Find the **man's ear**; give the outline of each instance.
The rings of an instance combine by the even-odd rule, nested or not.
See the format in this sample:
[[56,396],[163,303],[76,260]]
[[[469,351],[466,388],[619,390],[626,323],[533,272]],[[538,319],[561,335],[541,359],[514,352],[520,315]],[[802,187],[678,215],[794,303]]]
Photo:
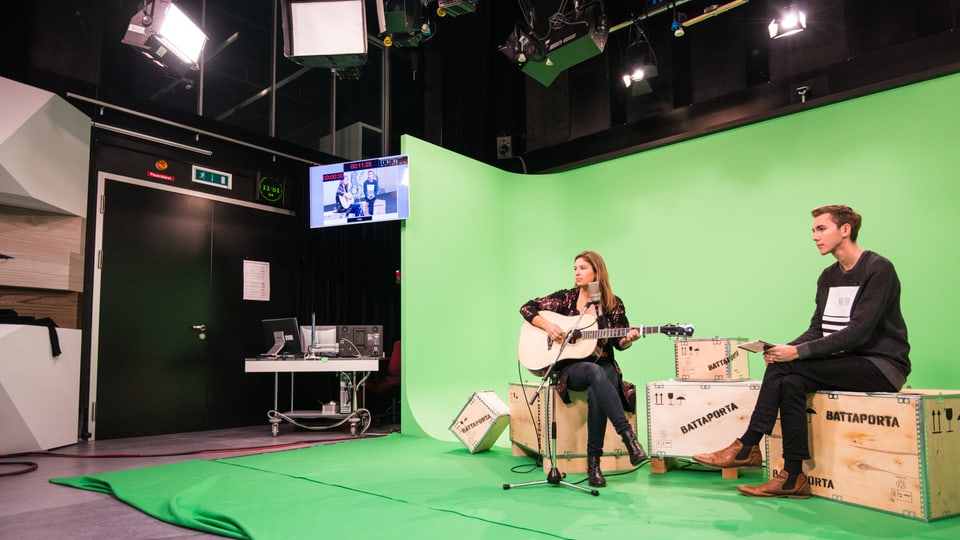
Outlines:
[[851,231],[852,227],[849,223],[845,223],[840,226],[840,231],[844,239],[850,236]]

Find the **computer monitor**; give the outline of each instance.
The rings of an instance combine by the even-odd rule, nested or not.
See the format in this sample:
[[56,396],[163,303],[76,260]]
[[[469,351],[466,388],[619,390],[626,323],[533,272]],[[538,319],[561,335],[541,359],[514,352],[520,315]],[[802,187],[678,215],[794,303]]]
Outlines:
[[264,335],[265,343],[268,349],[262,356],[284,356],[288,355],[293,356],[301,355],[303,351],[300,334],[300,330],[296,317],[284,318],[266,319],[262,320],[262,326]]
[[303,354],[308,355],[337,356],[339,351],[337,339],[337,327],[332,325],[319,325],[314,327],[309,325],[301,325],[301,338],[303,345]]

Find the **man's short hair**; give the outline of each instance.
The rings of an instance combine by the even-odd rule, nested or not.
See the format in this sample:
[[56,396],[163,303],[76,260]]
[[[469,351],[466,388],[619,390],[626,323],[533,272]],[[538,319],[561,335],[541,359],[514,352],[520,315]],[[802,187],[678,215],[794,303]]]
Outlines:
[[813,217],[817,217],[823,214],[830,214],[833,222],[839,227],[846,223],[850,225],[851,229],[850,240],[856,243],[862,220],[861,215],[847,205],[825,205],[813,209],[811,213]]

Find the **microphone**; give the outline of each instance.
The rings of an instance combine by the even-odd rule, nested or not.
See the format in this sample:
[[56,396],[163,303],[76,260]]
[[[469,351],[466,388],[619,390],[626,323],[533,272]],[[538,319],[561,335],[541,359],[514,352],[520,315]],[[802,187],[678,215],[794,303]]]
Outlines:
[[599,283],[596,281],[588,283],[588,291],[591,299],[587,306],[592,305],[595,307],[595,311],[598,317],[599,315],[599,306],[601,302],[601,296]]

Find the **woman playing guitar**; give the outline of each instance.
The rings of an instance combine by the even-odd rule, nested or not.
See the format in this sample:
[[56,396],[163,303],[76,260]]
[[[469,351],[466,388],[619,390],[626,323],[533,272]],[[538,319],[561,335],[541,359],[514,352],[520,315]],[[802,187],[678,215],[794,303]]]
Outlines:
[[[635,465],[648,458],[625,416],[625,410],[635,410],[635,394],[629,400],[623,390],[622,375],[614,357],[614,351],[627,349],[642,335],[638,329],[631,329],[621,337],[598,340],[595,350],[586,358],[566,360],[552,375],[556,378],[556,390],[565,403],[571,402],[567,390],[586,391],[588,398],[587,430],[588,434],[587,447],[588,479],[590,486],[605,487],[605,480],[600,469],[606,426],[608,418],[628,449],[631,464]],[[520,307],[520,313],[527,322],[543,330],[558,347],[567,339],[571,329],[561,327],[541,315],[539,311],[549,311],[566,316],[577,316],[585,312],[596,315],[599,328],[630,328],[622,300],[613,294],[604,260],[597,252],[587,250],[577,255],[574,262],[575,288],[558,291],[546,296],[530,300]],[[599,287],[599,305],[591,303],[590,287]]]

